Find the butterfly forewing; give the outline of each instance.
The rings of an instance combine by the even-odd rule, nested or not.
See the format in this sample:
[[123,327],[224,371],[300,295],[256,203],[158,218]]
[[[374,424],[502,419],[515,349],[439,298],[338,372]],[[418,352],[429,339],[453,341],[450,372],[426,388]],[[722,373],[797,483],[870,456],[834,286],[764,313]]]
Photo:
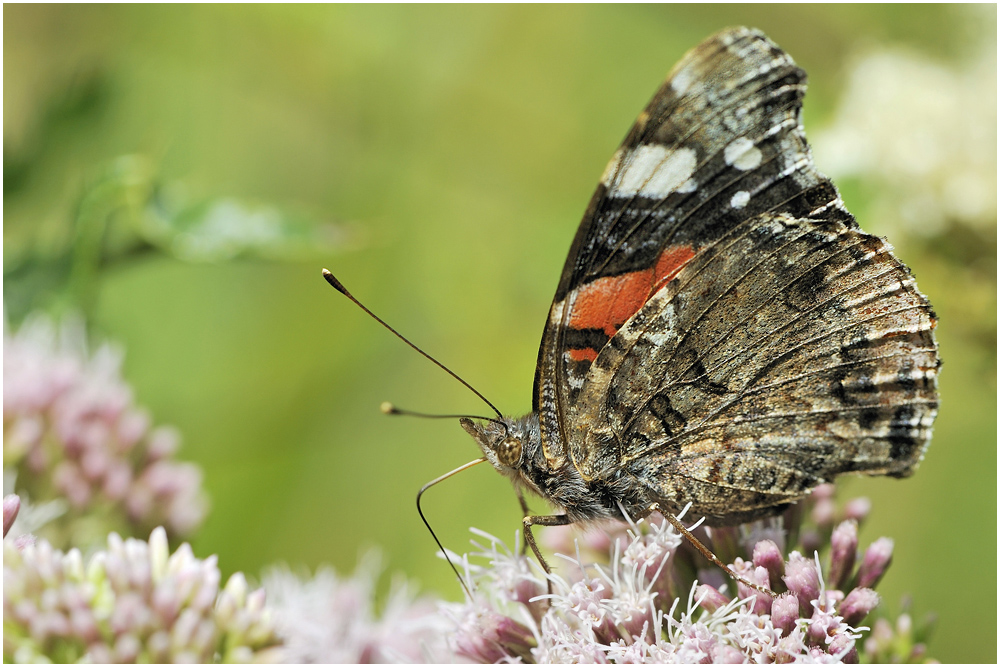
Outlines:
[[814,168],[799,117],[806,76],[785,53],[758,32],[741,28],[722,32],[688,53],[650,102],[609,164],[574,241],[544,334],[536,377],[536,403],[547,457],[569,454],[585,480],[627,475],[676,508],[691,500],[699,512],[723,521],[763,514],[843,471],[906,475],[922,454],[936,409],[936,348],[931,332],[936,321],[926,300],[885,243],[860,231],[829,181]]

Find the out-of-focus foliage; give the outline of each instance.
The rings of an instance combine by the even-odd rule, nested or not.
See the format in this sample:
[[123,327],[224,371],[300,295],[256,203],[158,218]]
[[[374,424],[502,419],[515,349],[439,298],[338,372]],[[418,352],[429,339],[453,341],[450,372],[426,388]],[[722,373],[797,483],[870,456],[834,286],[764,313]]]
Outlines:
[[340,226],[316,223],[269,206],[252,206],[230,197],[205,198],[194,201],[181,184],[159,183],[150,161],[130,154],[96,166],[96,177],[81,189],[72,228],[56,247],[45,248],[32,242],[4,257],[5,314],[17,322],[31,309],[49,305],[58,308],[73,306],[89,309],[95,299],[100,274],[116,268],[117,263],[163,253],[184,261],[210,262],[249,257],[283,260],[296,260],[327,255],[348,244],[349,234]]
[[[475,448],[455,423],[380,418],[379,402],[448,413],[483,410],[473,396],[350,306],[319,278],[325,264],[381,316],[459,372],[507,412],[526,412],[542,324],[575,228],[603,167],[646,100],[682,53],[725,25],[748,24],[764,30],[810,73],[804,121],[810,138],[849,122],[844,100],[891,121],[862,129],[860,151],[910,132],[919,140],[954,136],[960,126],[995,137],[995,7],[867,5],[833,6],[86,6],[6,5],[4,14],[4,309],[11,321],[37,309],[83,308],[95,330],[127,349],[124,372],[140,404],[184,434],[183,457],[200,465],[214,509],[192,545],[197,553],[218,553],[225,572],[254,572],[274,561],[352,568],[362,544],[383,547],[388,563],[455,597],[460,592],[411,506],[420,484],[475,456]],[[911,480],[859,479],[848,489],[895,511],[874,513],[859,539],[891,534],[896,544],[893,569],[879,587],[886,609],[897,611],[903,593],[913,593],[913,615],[940,614],[931,652],[944,661],[988,661],[997,608],[992,596],[955,595],[955,586],[995,590],[996,532],[979,517],[996,503],[996,248],[995,189],[992,213],[936,206],[948,214],[930,231],[896,209],[923,174],[845,169],[835,179],[863,227],[889,237],[940,315],[942,407],[928,457]],[[446,546],[461,551],[470,525],[505,536],[519,520],[519,506],[506,481],[481,466],[429,492],[425,509]],[[858,62],[885,52],[903,53],[933,87],[970,92],[953,110],[920,107],[907,95],[891,99],[855,93]],[[968,202],[963,186],[996,182],[993,162],[924,160],[945,196]],[[817,146],[818,168],[836,173],[836,157]],[[943,575],[954,569],[966,574],[962,585]],[[976,178],[954,179],[955,169],[972,170]],[[994,72],[979,68],[993,53]]]

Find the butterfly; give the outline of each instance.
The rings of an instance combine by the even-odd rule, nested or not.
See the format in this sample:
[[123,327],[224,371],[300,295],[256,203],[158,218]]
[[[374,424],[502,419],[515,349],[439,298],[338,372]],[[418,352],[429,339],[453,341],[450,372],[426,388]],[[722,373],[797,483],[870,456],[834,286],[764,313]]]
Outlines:
[[829,179],[816,170],[800,118],[807,74],[760,31],[733,27],[713,35],[683,57],[643,111],[606,167],[573,241],[544,327],[534,382],[532,412],[524,417],[460,421],[496,470],[511,479],[517,491],[537,494],[557,508],[555,515],[531,516],[523,500],[525,536],[542,565],[549,570],[532,537],[532,526],[644,517],[657,510],[682,529],[675,515],[685,507],[711,525],[732,525],[778,514],[819,485],[843,473],[905,477],[912,473],[927,447],[938,406],[936,316],[907,267],[894,256],[890,244],[861,230]]

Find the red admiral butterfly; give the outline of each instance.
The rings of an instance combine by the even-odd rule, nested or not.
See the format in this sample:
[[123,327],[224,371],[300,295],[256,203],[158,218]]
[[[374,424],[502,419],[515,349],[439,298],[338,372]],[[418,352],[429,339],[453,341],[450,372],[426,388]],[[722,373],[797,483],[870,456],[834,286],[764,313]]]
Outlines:
[[687,504],[710,524],[734,524],[776,514],[820,484],[846,472],[902,477],[911,474],[927,446],[937,407],[935,316],[909,272],[881,239],[862,232],[828,179],[815,170],[799,115],[807,77],[788,55],[758,31],[736,27],[709,38],[682,59],[639,117],[605,170],[570,249],[543,335],[535,374],[533,412],[526,417],[482,425],[462,420],[494,468],[566,513],[525,519],[526,527],[649,514],[654,507],[675,514]]
[[777,514],[820,484],[846,472],[903,477],[911,474],[928,444],[937,407],[935,315],[910,274],[884,241],[861,231],[831,182],[815,169],[799,115],[807,77],[785,52],[758,31],[738,27],[720,32],[687,53],[639,116],[604,172],[572,244],[543,333],[534,383],[533,412],[525,417],[460,423],[477,441],[486,459],[516,485],[550,500],[563,514],[524,517],[525,536],[544,566],[530,528],[661,512],[689,537],[674,515],[687,505],[711,525],[734,524]]

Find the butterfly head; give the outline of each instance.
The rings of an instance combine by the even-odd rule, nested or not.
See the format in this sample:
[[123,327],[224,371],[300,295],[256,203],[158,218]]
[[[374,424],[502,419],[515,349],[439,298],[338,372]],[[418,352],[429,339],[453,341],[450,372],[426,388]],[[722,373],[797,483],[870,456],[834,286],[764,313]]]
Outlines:
[[529,416],[518,419],[506,418],[479,423],[466,418],[460,420],[462,427],[474,438],[488,461],[500,472],[509,477],[515,477],[524,466],[525,460],[532,449],[532,443],[539,441],[537,417],[533,419]]

